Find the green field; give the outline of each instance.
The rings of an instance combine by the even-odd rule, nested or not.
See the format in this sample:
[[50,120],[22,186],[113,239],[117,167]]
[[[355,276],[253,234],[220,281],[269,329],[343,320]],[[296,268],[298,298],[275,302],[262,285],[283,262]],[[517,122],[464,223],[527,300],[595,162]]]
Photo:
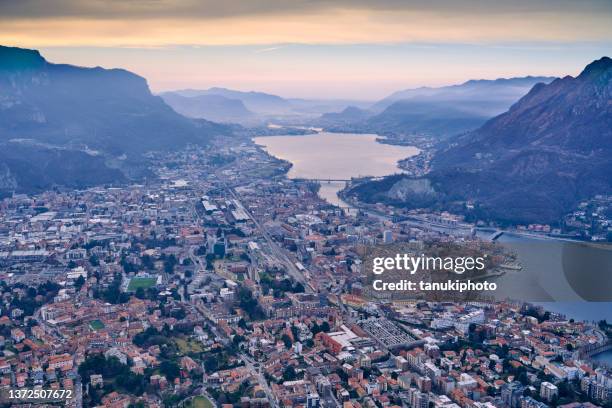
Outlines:
[[213,404],[205,397],[203,396],[199,396],[192,399],[187,406],[190,408],[213,408]]
[[176,338],[175,341],[176,344],[182,354],[199,353],[203,351],[201,344],[199,342],[189,339],[180,338]]
[[99,320],[93,320],[89,324],[92,330],[97,331],[102,329],[106,326]]
[[155,286],[156,284],[157,279],[152,277],[145,277],[147,278],[140,277],[136,277],[131,279],[128,285],[128,291],[135,291],[139,288],[147,289],[148,288]]

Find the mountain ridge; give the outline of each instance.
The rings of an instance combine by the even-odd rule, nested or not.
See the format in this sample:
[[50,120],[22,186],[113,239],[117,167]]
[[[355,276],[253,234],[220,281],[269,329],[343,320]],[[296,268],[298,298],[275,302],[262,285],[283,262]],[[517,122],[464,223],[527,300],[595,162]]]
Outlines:
[[[538,82],[551,82],[556,77],[544,76],[537,76],[527,75],[529,76],[491,79],[471,79],[458,84],[436,87],[424,87],[412,88],[396,91],[372,105],[371,110],[380,111],[389,106],[394,102],[401,100],[410,99],[417,97],[430,97],[443,95],[447,99],[452,100],[461,95],[454,95],[453,92],[464,92],[467,90],[473,90],[473,87],[480,87],[485,86],[498,88],[496,92],[499,93],[501,89],[506,93],[510,93],[509,97],[513,98],[524,95],[523,88],[529,89]],[[512,88],[519,88],[514,93]]]
[[224,96],[215,94],[205,95],[184,96],[179,93],[173,92],[165,92],[160,94],[163,100],[177,112],[188,117],[206,119],[214,122],[227,123],[249,124],[253,122],[255,114],[246,108],[244,104],[241,100],[228,98]]
[[320,118],[320,124],[333,129],[340,127],[349,130],[362,129],[369,132],[391,135],[421,135],[435,139],[441,139],[478,128],[489,119],[503,112],[538,83],[552,81],[553,77],[525,76],[526,77],[469,80],[459,84],[442,87],[422,87],[397,91],[370,106],[365,112],[358,116],[348,114],[341,112],[334,115],[327,115]]
[[[574,209],[581,200],[587,200],[598,194],[612,194],[612,78],[612,59],[604,57],[587,65],[577,77],[568,76],[556,79],[550,83],[536,85],[505,112],[489,120],[477,130],[458,135],[440,143],[431,163],[431,172],[425,176],[435,191],[435,200],[447,209],[470,214],[476,218],[512,223],[558,223],[563,216]],[[467,211],[463,204],[468,201],[474,204],[475,210]],[[384,201],[387,192],[378,190],[376,197]],[[413,206],[409,199],[395,205]],[[377,186],[365,186],[370,192]]]
[[[79,186],[78,180],[86,180],[74,174],[59,174],[34,166],[26,173],[24,163],[43,156],[50,160],[59,154],[69,164],[71,154],[79,156],[84,163],[78,171],[85,172],[85,165],[90,164],[92,175],[99,174],[101,180],[111,180],[105,175],[115,175],[118,182],[143,170],[143,153],[153,150],[173,150],[189,144],[205,144],[211,135],[226,132],[225,128],[212,122],[191,120],[176,113],[159,97],[152,95],[144,78],[124,69],[85,68],[71,65],[50,63],[36,50],[0,46],[0,144],[2,152],[0,163],[5,171],[4,184],[0,183],[0,190],[30,191],[32,187],[40,188],[66,184],[64,180],[75,180],[70,186]],[[65,172],[77,171],[77,166],[67,166]],[[96,178],[92,176],[83,186],[92,184]],[[20,140],[30,140],[36,143],[14,143]],[[35,177],[48,183],[39,183]],[[42,149],[50,150],[43,154]]]
[[[579,75],[559,78],[547,85],[537,85],[506,112],[490,120],[478,130],[455,138],[434,157],[431,177],[446,195],[457,195],[475,199],[491,216],[511,221],[554,222],[573,209],[579,201],[612,191],[612,162],[609,158],[612,152],[612,59],[605,57],[588,64]],[[463,192],[452,185],[463,185]]]
[[241,101],[249,111],[259,114],[271,114],[286,113],[291,111],[290,102],[286,99],[279,96],[267,93],[255,91],[241,91],[220,87],[212,87],[204,90],[192,89],[187,89],[172,91],[176,94],[183,96],[190,97],[206,95],[219,95],[229,99],[236,99]]

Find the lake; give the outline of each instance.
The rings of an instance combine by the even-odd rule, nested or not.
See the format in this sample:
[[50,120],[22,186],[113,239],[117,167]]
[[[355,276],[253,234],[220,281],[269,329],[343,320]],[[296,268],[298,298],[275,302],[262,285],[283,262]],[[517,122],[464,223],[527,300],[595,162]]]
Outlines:
[[[321,132],[316,134],[295,136],[270,136],[253,138],[256,143],[264,147],[271,155],[291,162],[293,166],[288,173],[289,178],[327,179],[331,178],[344,179],[361,176],[381,176],[401,172],[397,165],[398,160],[418,154],[419,150],[414,147],[388,145],[376,142],[379,136],[372,134],[348,134]],[[576,277],[563,272],[563,260],[581,259],[580,254],[576,255],[572,249],[578,244],[569,244],[554,240],[545,240],[505,233],[497,240],[503,244],[508,245],[517,251],[524,268],[521,272],[510,272],[501,278],[501,283],[507,285],[515,293],[521,293],[528,299],[538,299],[546,309],[564,314],[570,318],[582,320],[594,320],[607,319],[612,322],[612,303],[583,302],[569,286],[566,279],[558,279],[561,277],[573,279],[575,284]],[[348,206],[337,197],[337,192],[346,186],[344,182],[323,182],[318,195],[335,206]],[[610,276],[600,272],[599,280],[587,272],[590,268],[579,273],[587,281],[609,280]]]
[[[538,238],[504,232],[497,241],[515,251],[523,267],[522,271],[508,273],[500,279],[499,283],[509,285],[509,290],[519,294],[522,298],[542,306],[547,310],[561,314],[573,319],[587,321],[612,320],[612,305],[607,287],[612,279],[612,271],[608,268],[612,261],[612,251],[600,249],[595,253],[593,246],[587,243]],[[595,288],[602,288],[604,293],[599,295],[600,301],[583,301],[594,295]],[[604,353],[609,358],[609,353]],[[579,264],[576,268],[576,260]]]
[[[418,154],[420,150],[415,147],[390,145],[377,142],[380,136],[373,134],[356,134],[321,132],[316,134],[293,136],[270,136],[254,138],[254,142],[264,147],[267,152],[276,157],[291,162],[293,166],[287,175],[288,178],[329,179],[349,179],[353,177],[368,176],[385,176],[403,171],[398,166],[399,160]],[[338,198],[337,193],[345,187],[345,182],[322,182],[319,192],[319,196],[331,204],[343,207],[348,206]]]

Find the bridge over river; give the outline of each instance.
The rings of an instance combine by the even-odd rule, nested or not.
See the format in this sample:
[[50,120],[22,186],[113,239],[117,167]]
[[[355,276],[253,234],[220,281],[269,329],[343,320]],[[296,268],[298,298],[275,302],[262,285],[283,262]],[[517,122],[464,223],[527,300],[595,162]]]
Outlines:
[[354,181],[373,181],[380,180],[384,177],[356,177],[351,179],[335,178],[296,178],[290,179],[296,182],[310,182],[323,183],[340,182],[344,182],[346,183]]

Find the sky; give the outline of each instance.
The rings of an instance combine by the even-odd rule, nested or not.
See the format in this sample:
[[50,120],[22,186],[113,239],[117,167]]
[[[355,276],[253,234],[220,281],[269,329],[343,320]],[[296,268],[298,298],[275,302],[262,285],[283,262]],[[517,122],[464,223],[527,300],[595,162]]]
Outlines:
[[288,97],[375,100],[401,89],[423,86],[441,86],[475,79],[535,75],[575,75],[592,60],[612,53],[612,0],[517,0],[511,1],[475,0],[164,0],[0,0],[0,44],[39,49],[49,61],[88,66],[121,67],[145,76],[154,92],[185,88],[207,88],[213,86],[270,92]]

